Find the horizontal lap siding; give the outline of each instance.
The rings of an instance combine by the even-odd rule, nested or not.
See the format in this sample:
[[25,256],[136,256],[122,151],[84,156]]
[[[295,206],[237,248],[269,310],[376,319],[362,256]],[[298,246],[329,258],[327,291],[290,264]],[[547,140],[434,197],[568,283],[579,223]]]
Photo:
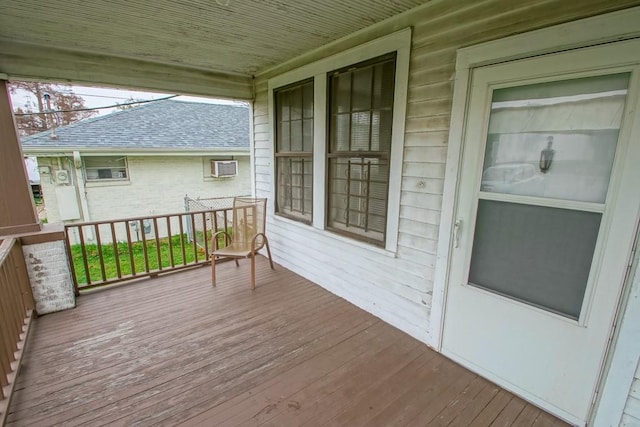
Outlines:
[[[424,341],[427,335],[441,210],[456,53],[458,48],[634,5],[637,1],[588,0],[580,2],[566,2],[559,0],[513,2],[506,0],[489,0],[474,2],[466,0],[436,1],[410,15],[371,30],[371,39],[408,26],[414,27],[410,66],[398,243],[396,258],[369,250],[322,232],[275,218],[269,218],[268,229],[276,259],[285,266],[310,279]],[[272,163],[269,133],[267,79],[257,79],[254,109],[254,127],[256,166],[256,190],[258,195],[272,198]],[[343,41],[345,50],[366,40],[360,34],[357,39]]]
[[[627,427],[636,426],[640,426],[640,360],[639,362],[631,386],[627,401],[624,410],[620,426]],[[640,275],[640,274],[636,272],[636,281]]]

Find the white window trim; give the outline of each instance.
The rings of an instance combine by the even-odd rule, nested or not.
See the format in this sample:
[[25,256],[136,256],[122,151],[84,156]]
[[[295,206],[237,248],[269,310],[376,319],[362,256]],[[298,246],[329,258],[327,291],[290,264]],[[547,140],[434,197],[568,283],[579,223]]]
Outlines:
[[[473,68],[520,59],[615,41],[640,37],[640,29],[637,24],[640,20],[640,6],[526,33],[458,50],[457,55],[453,97],[440,224],[428,341],[437,351],[441,349],[450,255],[452,248],[452,236],[455,220],[454,216],[460,170],[460,164],[471,72]],[[608,373],[605,373],[604,385],[600,390],[600,396],[592,420],[596,426],[603,422],[618,424],[612,420],[620,419],[629,388],[629,384],[634,374],[638,356],[631,351],[617,359],[610,359]],[[633,347],[637,350],[637,337],[623,329],[617,337],[617,347],[624,345]],[[625,321],[632,317],[634,323],[640,323],[640,309],[626,309]]]
[[[108,155],[83,155],[82,158],[82,167],[85,181],[89,184],[98,183],[122,183],[130,181],[130,175],[128,161],[128,156]],[[108,167],[101,168],[93,167],[87,168],[85,164],[85,158],[111,158],[113,157],[124,157],[124,168],[126,171],[126,177],[122,178],[106,178],[88,179],[87,169],[115,169]]]
[[[389,190],[385,244],[384,250],[394,254],[397,250],[404,141],[411,41],[411,29],[407,28],[317,61],[272,78],[268,82],[268,109],[270,128],[270,157],[273,163],[275,149],[274,144],[275,138],[273,125],[275,121],[273,92],[277,88],[314,77],[314,135],[313,158],[313,214],[312,227],[337,238],[336,234],[325,231],[326,183],[325,176],[326,172],[327,76],[329,72],[365,61],[392,52],[396,52],[396,66],[393,113],[390,161]],[[271,184],[272,194],[276,195],[275,168],[271,166]],[[278,220],[282,220],[276,214],[273,202],[268,211]],[[355,239],[347,239],[355,242]]]

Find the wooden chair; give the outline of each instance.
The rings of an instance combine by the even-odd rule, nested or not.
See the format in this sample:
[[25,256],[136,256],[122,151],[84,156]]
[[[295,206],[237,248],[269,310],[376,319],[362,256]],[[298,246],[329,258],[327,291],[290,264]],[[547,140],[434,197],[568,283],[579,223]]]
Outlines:
[[[255,291],[255,257],[258,251],[266,246],[271,269],[275,269],[271,256],[268,240],[265,234],[266,198],[243,198],[234,198],[232,214],[232,230],[230,234],[225,230],[216,232],[212,238],[211,248],[212,284],[216,287],[216,257],[224,257],[233,258],[238,267],[238,258],[251,258],[251,289]],[[226,246],[219,249],[218,238],[221,234],[225,236]]]

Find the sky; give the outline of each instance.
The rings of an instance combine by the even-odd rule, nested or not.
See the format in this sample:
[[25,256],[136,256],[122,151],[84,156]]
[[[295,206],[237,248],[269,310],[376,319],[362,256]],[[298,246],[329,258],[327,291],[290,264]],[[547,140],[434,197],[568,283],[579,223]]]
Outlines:
[[[82,97],[85,101],[85,105],[89,108],[98,108],[126,102],[132,98],[136,100],[151,100],[174,95],[169,93],[160,93],[96,87],[72,85],[71,88],[75,94]],[[210,98],[187,96],[179,96],[173,99],[181,101],[226,104],[235,104],[235,101],[223,100]],[[21,91],[12,97],[13,108],[25,107],[29,99],[29,94]],[[116,108],[98,109],[97,111],[99,116],[116,111]],[[35,99],[31,99],[32,104],[35,103]]]

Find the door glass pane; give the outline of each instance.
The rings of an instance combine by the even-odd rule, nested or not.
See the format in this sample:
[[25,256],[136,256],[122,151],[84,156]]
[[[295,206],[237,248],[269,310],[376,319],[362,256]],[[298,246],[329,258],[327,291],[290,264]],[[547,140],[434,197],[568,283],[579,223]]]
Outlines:
[[624,73],[498,89],[493,94],[481,186],[481,191],[600,203],[604,203],[614,158],[627,92],[629,73]]
[[479,201],[469,278],[471,284],[578,320],[582,305],[602,215],[597,213],[486,200]]

